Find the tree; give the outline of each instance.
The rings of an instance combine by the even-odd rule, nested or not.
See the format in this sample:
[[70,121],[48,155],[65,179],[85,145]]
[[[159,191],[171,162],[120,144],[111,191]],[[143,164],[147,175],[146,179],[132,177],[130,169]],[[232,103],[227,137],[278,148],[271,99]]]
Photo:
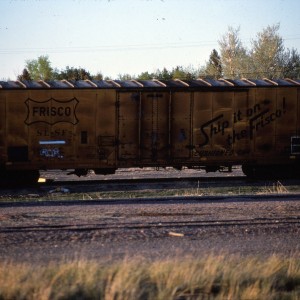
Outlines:
[[76,68],[67,66],[65,70],[58,71],[56,70],[55,72],[54,79],[63,80],[63,79],[70,80],[81,80],[90,79],[92,78],[89,72],[87,71],[83,68]]
[[172,72],[169,71],[165,68],[162,69],[164,70],[160,70],[158,69],[155,73],[155,79],[162,80],[168,80],[172,79]]
[[30,75],[27,69],[25,68],[24,67],[22,74],[17,76],[18,80],[23,81],[30,81],[32,80]]
[[257,39],[252,41],[251,60],[252,58],[253,73],[254,77],[259,78],[267,77],[268,78],[278,78],[282,76],[284,68],[286,55],[282,37],[278,33],[280,26],[281,25],[277,24],[272,26],[268,26],[261,31],[257,35]]
[[47,55],[43,56],[39,56],[38,59],[28,60],[26,62],[26,68],[28,71],[31,79],[34,80],[49,80],[53,79],[53,69],[51,68],[51,64]]
[[235,78],[243,77],[246,70],[247,70],[247,66],[249,59],[247,53],[246,48],[244,48],[240,39],[239,34],[240,28],[234,29],[233,27],[229,27],[227,33],[223,35],[219,41],[221,57],[221,60],[223,68],[223,77],[228,78],[234,79]]
[[150,73],[147,71],[145,72],[143,72],[137,76],[137,79],[140,80],[153,80],[151,79],[155,78],[155,74],[154,73]]
[[128,80],[132,80],[134,77],[131,75],[127,73],[125,74],[118,74],[117,80],[118,79],[124,81]]
[[213,49],[210,55],[209,60],[206,65],[204,69],[201,72],[204,77],[215,79],[221,78],[223,75],[222,67],[221,58],[218,53],[217,50]]
[[283,69],[282,76],[284,78],[290,78],[295,79],[300,77],[300,56],[297,51],[296,49],[292,48],[291,50],[287,49],[285,56],[285,60]]
[[103,80],[103,74],[101,72],[97,72],[96,75],[94,75],[91,77],[95,80]]
[[174,68],[173,69],[171,73],[172,78],[175,79],[190,80],[195,79],[196,76],[194,70],[192,70],[192,67],[186,68],[181,67],[183,66],[178,66]]

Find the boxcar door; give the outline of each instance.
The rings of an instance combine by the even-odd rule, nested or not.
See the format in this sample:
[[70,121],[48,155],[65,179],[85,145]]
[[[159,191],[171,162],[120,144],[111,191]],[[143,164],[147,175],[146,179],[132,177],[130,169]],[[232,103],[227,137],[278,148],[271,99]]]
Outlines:
[[169,93],[163,92],[147,92],[142,94],[141,105],[141,143],[140,147],[141,151],[141,158],[145,164],[165,164],[163,163],[170,158],[170,137],[169,133],[170,129],[169,103],[170,99]]

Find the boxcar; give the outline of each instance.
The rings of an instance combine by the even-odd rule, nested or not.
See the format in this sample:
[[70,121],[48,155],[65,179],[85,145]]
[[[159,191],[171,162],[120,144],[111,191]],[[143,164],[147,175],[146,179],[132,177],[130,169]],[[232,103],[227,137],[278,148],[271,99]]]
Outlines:
[[300,81],[287,79],[283,80],[224,80],[199,79],[187,81],[178,80],[162,81],[109,81],[31,81],[24,82],[16,81],[0,82],[0,173],[2,180],[6,178],[36,180],[39,175],[39,170],[56,169],[72,169],[76,175],[84,175],[89,170],[94,170],[96,174],[114,173],[117,168],[142,167],[174,167],[179,169],[183,167],[204,169],[208,171],[231,170],[232,166],[241,165],[246,175],[257,176],[268,174],[296,174],[299,168],[300,142]]

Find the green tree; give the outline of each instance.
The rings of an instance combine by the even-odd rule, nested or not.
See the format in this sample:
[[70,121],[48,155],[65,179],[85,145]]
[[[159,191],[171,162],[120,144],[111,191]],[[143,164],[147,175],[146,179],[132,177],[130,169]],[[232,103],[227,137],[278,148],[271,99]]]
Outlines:
[[49,80],[53,79],[53,69],[51,68],[51,64],[47,55],[43,56],[40,56],[36,59],[26,61],[26,68],[28,71],[31,79],[34,80]]
[[240,41],[239,34],[240,28],[234,29],[233,27],[229,27],[227,33],[223,35],[219,41],[221,58],[221,61],[223,69],[223,76],[226,78],[231,78],[231,79],[243,77],[247,71],[247,66],[249,62],[249,57],[246,49],[242,44],[241,39]]
[[215,79],[221,78],[223,76],[222,67],[221,58],[218,53],[217,50],[213,49],[210,55],[209,60],[206,65],[201,72],[203,77]]
[[24,67],[22,74],[17,76],[18,80],[23,81],[30,81],[32,80],[30,75],[27,69],[25,68]]
[[291,78],[293,79],[300,78],[300,56],[297,51],[296,49],[292,48],[291,50],[287,49],[285,56],[285,60],[284,65],[282,77],[285,78]]
[[153,80],[151,79],[155,78],[155,74],[154,73],[150,73],[147,71],[145,72],[143,72],[137,76],[137,79],[140,80]]
[[97,72],[95,76],[94,74],[92,77],[92,79],[97,80],[103,80],[103,74],[101,72]]
[[195,79],[196,75],[194,69],[193,71],[192,67],[185,68],[181,66],[174,67],[171,73],[172,78],[175,79],[190,80]]
[[172,79],[172,72],[171,72],[165,68],[164,68],[161,70],[158,69],[155,73],[155,79],[162,80],[168,80]]
[[83,68],[76,68],[67,66],[65,70],[58,71],[56,70],[55,72],[54,79],[61,80],[65,79],[68,80],[79,80],[92,79],[92,78],[89,72]]
[[124,81],[129,80],[135,79],[133,78],[135,77],[127,73],[125,74],[118,74],[117,79],[120,80]]
[[283,73],[285,62],[286,55],[283,40],[278,32],[281,25],[277,24],[272,26],[268,26],[258,33],[256,39],[252,41],[252,46],[251,55],[253,71],[253,77],[260,78],[266,77],[271,79],[281,77]]
[[171,73],[172,77],[172,79],[186,79],[186,75],[187,75],[183,68],[184,67],[178,66],[174,68]]

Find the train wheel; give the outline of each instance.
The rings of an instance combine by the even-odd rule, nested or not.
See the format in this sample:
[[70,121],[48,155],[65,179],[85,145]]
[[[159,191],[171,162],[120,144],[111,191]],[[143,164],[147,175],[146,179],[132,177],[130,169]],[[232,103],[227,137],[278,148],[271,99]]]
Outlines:
[[10,185],[8,186],[15,185],[33,184],[37,183],[40,175],[38,170],[22,171],[11,171],[1,170],[0,173],[0,182],[1,186]]
[[290,166],[274,165],[269,165],[265,166],[259,165],[242,165],[242,170],[245,175],[250,178],[265,179],[274,179],[287,178],[291,178],[295,177],[295,172],[293,172],[293,170]]
[[256,170],[255,170],[254,166],[248,165],[242,165],[242,170],[244,174],[248,177],[252,178],[255,177]]

